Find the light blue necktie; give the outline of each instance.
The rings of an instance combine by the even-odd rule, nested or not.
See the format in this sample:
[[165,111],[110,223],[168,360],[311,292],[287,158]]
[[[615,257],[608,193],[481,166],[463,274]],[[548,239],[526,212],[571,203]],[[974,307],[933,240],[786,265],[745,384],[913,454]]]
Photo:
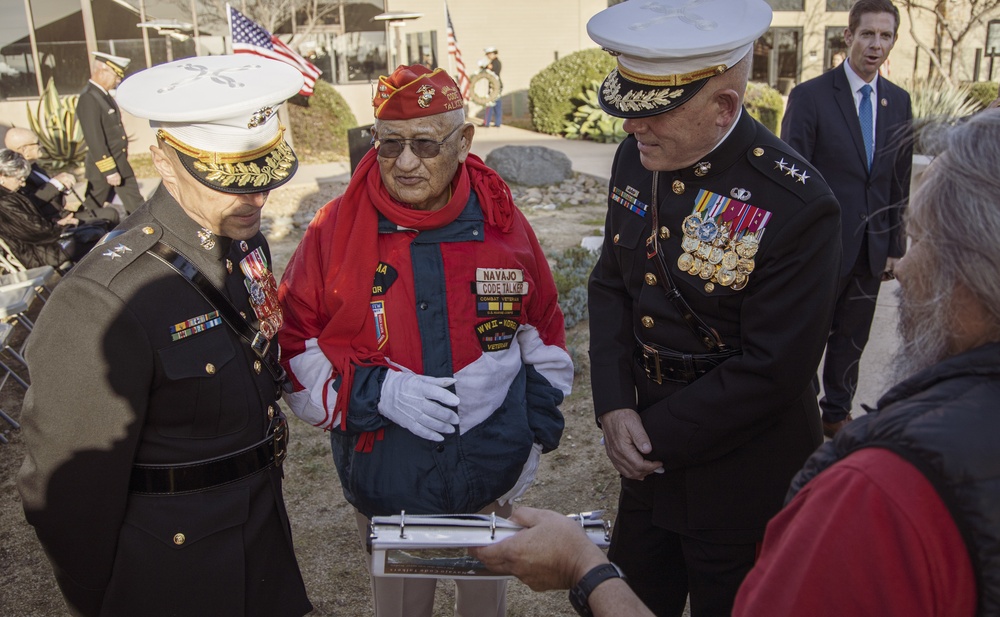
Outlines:
[[862,96],[858,114],[866,153],[866,160],[869,170],[872,162],[873,148],[873,120],[870,97],[873,90],[870,85],[866,84],[859,90]]

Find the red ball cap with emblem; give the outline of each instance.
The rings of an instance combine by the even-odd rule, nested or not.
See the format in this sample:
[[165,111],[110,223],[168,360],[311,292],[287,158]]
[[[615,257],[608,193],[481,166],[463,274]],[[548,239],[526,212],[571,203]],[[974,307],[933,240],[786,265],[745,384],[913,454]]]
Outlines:
[[409,66],[399,66],[390,76],[380,76],[373,100],[374,114],[377,119],[386,120],[403,120],[429,116],[463,108],[463,100],[460,90],[452,78],[441,68],[432,71],[424,66],[418,64]]

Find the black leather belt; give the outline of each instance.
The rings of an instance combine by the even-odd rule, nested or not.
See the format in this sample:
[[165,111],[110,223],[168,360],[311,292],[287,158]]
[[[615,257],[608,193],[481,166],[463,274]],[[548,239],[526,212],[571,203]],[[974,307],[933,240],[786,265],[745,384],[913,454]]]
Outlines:
[[719,365],[726,359],[741,354],[740,350],[731,349],[721,352],[705,354],[688,354],[675,351],[653,344],[637,341],[635,356],[637,364],[644,369],[648,378],[661,385],[664,381],[685,384],[690,384]]
[[144,464],[133,464],[131,475],[130,492],[144,494],[175,494],[196,492],[235,482],[273,466],[280,466],[286,455],[288,431],[284,417],[276,417],[272,433],[259,443],[231,454],[207,460],[178,465]]

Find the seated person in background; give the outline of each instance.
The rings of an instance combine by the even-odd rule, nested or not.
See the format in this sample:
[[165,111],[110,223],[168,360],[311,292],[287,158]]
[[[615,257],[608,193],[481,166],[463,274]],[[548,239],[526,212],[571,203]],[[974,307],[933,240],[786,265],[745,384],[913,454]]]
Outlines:
[[72,174],[64,172],[53,175],[38,164],[42,149],[37,136],[31,130],[20,128],[10,128],[4,138],[4,145],[9,149],[19,154],[27,160],[31,166],[26,182],[17,192],[26,197],[33,203],[43,217],[53,223],[70,214],[82,223],[103,224],[108,230],[117,225],[120,219],[117,209],[105,207],[85,210],[82,208],[74,214],[65,209],[65,196],[73,190],[76,179]]
[[15,256],[27,268],[49,265],[57,268],[69,261],[77,261],[92,247],[93,243],[80,244],[70,243],[73,247],[67,253],[59,242],[64,229],[80,222],[71,214],[51,223],[40,214],[28,198],[16,192],[24,185],[31,170],[31,164],[18,153],[8,149],[1,149],[0,154],[0,236],[7,242]]

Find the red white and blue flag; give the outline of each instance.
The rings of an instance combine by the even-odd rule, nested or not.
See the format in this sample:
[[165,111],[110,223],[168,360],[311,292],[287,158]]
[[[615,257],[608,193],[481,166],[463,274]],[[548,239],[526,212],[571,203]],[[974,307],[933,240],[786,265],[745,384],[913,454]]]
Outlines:
[[470,82],[457,41],[449,11],[445,1],[446,18],[447,28],[446,28],[448,52],[455,62],[459,88],[465,101],[469,99]]
[[304,83],[299,93],[305,96],[312,96],[315,83],[322,73],[320,69],[290,48],[277,37],[227,4],[227,8],[232,44],[233,53],[251,53],[287,63],[299,70],[303,75]]

